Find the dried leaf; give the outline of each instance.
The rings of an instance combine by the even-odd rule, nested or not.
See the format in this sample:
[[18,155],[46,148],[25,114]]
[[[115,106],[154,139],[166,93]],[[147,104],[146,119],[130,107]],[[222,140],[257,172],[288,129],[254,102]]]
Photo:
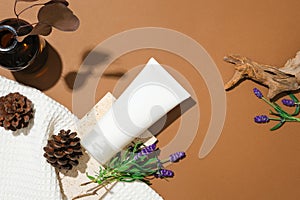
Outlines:
[[40,0],[18,0],[18,1],[31,2],[38,1]]
[[32,30],[30,33],[30,35],[41,35],[45,36],[49,35],[52,31],[52,27],[50,25],[42,23],[38,23]]
[[53,2],[53,3],[45,5],[39,10],[38,17],[39,23],[47,24],[52,26],[60,30],[65,31],[76,31],[79,26],[79,20],[73,13],[65,4],[56,2]]
[[62,3],[67,6],[70,4],[65,0],[52,0],[44,4],[46,5],[56,3]]

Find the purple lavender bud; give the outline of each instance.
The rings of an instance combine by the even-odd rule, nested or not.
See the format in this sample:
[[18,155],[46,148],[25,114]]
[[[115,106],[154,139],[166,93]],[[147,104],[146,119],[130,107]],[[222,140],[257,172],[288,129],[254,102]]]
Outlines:
[[262,94],[261,91],[256,88],[254,88],[253,91],[256,96],[260,99],[264,96]]
[[156,174],[153,175],[157,178],[162,178],[173,177],[174,176],[174,172],[170,170],[165,169],[162,169],[158,170]]
[[175,162],[179,161],[179,160],[184,158],[186,156],[185,153],[186,152],[177,152],[175,153],[170,155],[169,158],[170,162]]
[[155,152],[156,147],[156,143],[155,143],[153,144],[152,144],[142,149],[141,152],[142,152],[146,155],[153,152],[154,150]]
[[270,119],[265,115],[259,115],[261,116],[256,116],[254,119],[255,122],[258,123],[265,123],[269,122]]
[[287,99],[283,99],[282,102],[285,106],[287,106],[291,107],[295,106],[295,102],[293,100]]
[[155,151],[156,147],[156,143],[150,145],[146,147],[145,147],[139,152],[135,155],[134,159],[137,160],[139,157],[143,156],[148,155],[153,152]]

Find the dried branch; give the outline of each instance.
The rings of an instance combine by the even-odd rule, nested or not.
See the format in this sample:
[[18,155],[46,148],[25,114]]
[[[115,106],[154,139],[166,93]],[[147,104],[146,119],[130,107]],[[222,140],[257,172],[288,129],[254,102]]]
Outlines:
[[98,185],[95,187],[91,189],[93,190],[89,190],[87,193],[79,195],[71,199],[74,200],[79,199],[85,197],[97,195],[97,192],[104,187],[105,188],[103,185]]
[[[17,10],[17,4],[19,1],[30,2],[39,1],[37,0],[15,0],[14,5],[14,13],[18,19],[21,14],[30,9],[37,6],[41,6],[38,13],[38,23],[30,24],[26,25],[26,27],[35,25],[30,33],[27,34],[32,35],[41,35],[45,36],[49,35],[52,31],[52,26],[62,31],[74,31],[78,29],[80,22],[78,18],[73,14],[72,10],[68,8],[69,3],[65,0],[51,0],[45,3],[36,3],[29,6],[25,8],[18,13]],[[24,27],[20,26],[19,29]]]
[[16,11],[17,7],[16,9],[18,0],[15,0],[14,5],[14,13],[18,19],[17,9]]
[[288,60],[284,66],[285,67],[280,68],[280,71],[284,71],[283,72],[297,76],[300,75],[300,50],[296,55],[296,57],[292,59]]
[[30,9],[37,6],[44,6],[44,3],[36,3],[38,4],[34,4],[30,6],[25,8],[18,13],[15,13],[17,17],[18,18],[21,14]]
[[284,67],[280,68],[272,66],[257,63],[248,58],[237,55],[231,55],[224,57],[224,61],[235,65],[235,73],[231,80],[225,84],[225,89],[228,90],[232,88],[239,82],[245,79],[250,79],[258,82],[268,87],[269,91],[267,97],[271,99],[275,97],[278,94],[288,91],[292,91],[296,90],[300,88],[300,52],[298,52],[296,57],[288,61]]

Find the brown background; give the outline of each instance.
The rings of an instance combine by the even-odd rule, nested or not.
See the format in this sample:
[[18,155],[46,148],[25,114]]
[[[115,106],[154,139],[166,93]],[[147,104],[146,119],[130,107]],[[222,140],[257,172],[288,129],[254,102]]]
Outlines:
[[[281,66],[300,49],[300,1],[296,0],[279,1],[239,0],[228,0],[224,1],[210,0],[190,0],[186,1],[160,0],[145,1],[141,0],[120,1],[104,0],[72,0],[70,6],[82,22],[78,31],[73,33],[64,33],[55,30],[46,40],[56,49],[62,61],[62,73],[58,82],[44,93],[72,110],[72,91],[66,82],[66,78],[70,76],[70,72],[76,72],[79,68],[83,59],[97,44],[115,34],[132,28],[152,26],[173,29],[191,37],[201,44],[205,48],[215,61],[223,78],[224,82],[230,79],[234,71],[232,66],[222,61],[223,56],[230,53],[236,53],[247,56],[259,62],[272,65]],[[208,126],[210,118],[210,98],[206,86],[201,77],[195,74],[192,66],[180,57],[167,52],[156,50],[139,50],[122,56],[109,66],[108,71],[128,70],[138,65],[144,64],[150,56],[154,56],[161,63],[173,67],[186,77],[196,92],[201,110],[201,121],[197,135],[187,152],[187,158],[179,164],[175,164],[169,167],[176,172],[176,176],[168,182],[163,180],[154,180],[152,187],[166,199],[194,199],[209,200],[232,199],[273,199],[287,199],[291,200],[300,198],[300,135],[299,130],[300,124],[286,124],[278,131],[271,133],[268,129],[274,124],[258,125],[253,122],[253,117],[258,114],[267,114],[269,107],[262,102],[256,99],[252,92],[252,87],[259,87],[265,95],[268,90],[249,81],[244,82],[232,91],[227,92],[227,114],[224,128],[219,141],[209,156],[201,160],[197,156]],[[99,83],[95,101],[99,100],[105,93],[112,90],[119,79],[105,76]],[[159,136],[160,146],[167,144],[177,131],[180,120],[178,120]],[[0,19],[13,17],[13,0],[1,0],[0,7]],[[23,15],[24,19],[35,22],[34,9]],[[0,74],[13,80],[12,74],[1,69]]]

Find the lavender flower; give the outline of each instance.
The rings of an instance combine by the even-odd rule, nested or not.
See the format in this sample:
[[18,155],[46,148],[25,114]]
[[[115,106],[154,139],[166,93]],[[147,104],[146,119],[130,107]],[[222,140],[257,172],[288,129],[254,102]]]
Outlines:
[[260,90],[256,88],[254,88],[253,91],[256,96],[257,96],[260,100],[263,96]]
[[186,156],[185,152],[177,152],[175,153],[170,155],[169,157],[169,161],[171,162],[175,162],[179,161],[179,160],[184,158]]
[[291,107],[295,106],[295,102],[293,100],[287,99],[283,99],[282,102],[285,106],[287,106]]
[[174,172],[170,170],[166,169],[162,169],[158,170],[156,174],[153,175],[157,178],[163,178],[172,177],[174,176]]
[[270,118],[269,120],[268,116],[264,115],[259,115],[260,116],[256,116],[254,119],[255,122],[258,123],[265,123],[269,122]]
[[134,159],[136,160],[142,156],[148,155],[153,152],[155,151],[156,147],[156,143],[155,143],[153,144],[152,144],[144,148],[139,152],[135,155]]
[[[164,168],[163,164],[170,162],[174,162],[184,157],[186,153],[182,152],[178,152],[173,154],[168,158],[164,160],[159,160],[157,151],[159,151],[155,144],[144,147],[143,143],[135,143],[133,147],[129,147],[123,151],[118,153],[107,163],[106,168],[100,167],[98,173],[94,176],[86,174],[91,181],[82,185],[85,185],[91,183],[98,183],[102,187],[116,181],[127,182],[131,182],[139,180],[149,185],[151,184],[150,180],[154,178],[170,178],[174,176],[174,172],[170,170]],[[90,191],[94,193],[100,188],[96,187]],[[152,154],[149,157],[148,154]],[[143,148],[140,150],[141,146]]]

